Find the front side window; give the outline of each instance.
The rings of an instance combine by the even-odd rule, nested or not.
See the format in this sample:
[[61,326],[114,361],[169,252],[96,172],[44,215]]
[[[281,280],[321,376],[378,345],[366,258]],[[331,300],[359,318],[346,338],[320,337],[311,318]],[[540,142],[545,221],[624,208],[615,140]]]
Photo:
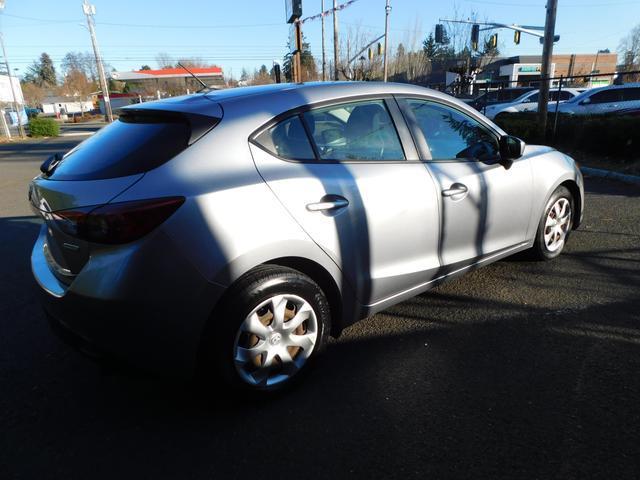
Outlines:
[[296,160],[314,160],[315,156],[302,122],[299,116],[295,115],[282,121],[264,131],[255,138],[255,142],[271,153],[285,159]]
[[405,156],[397,132],[383,100],[371,100],[347,103],[313,110],[304,113],[304,119],[311,132],[321,160],[336,161],[349,161],[353,160],[378,161],[404,160]]
[[596,93],[590,97],[591,103],[596,104],[606,103],[610,103],[618,101],[620,96],[620,89],[612,89],[610,90],[606,90]]
[[499,147],[496,137],[485,127],[475,120],[455,109],[436,103],[420,100],[411,99],[406,101],[414,115],[427,143],[433,160],[467,159],[484,161],[495,160],[499,154]]
[[[573,94],[567,91],[560,91],[559,94],[559,98],[561,102],[562,101],[568,100],[573,97]],[[557,99],[558,95],[558,94],[557,94],[554,99],[554,100]]]

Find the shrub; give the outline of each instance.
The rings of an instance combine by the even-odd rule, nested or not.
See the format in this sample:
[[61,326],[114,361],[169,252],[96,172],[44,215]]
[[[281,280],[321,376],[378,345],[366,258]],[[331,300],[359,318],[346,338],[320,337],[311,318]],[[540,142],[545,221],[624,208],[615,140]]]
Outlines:
[[537,129],[537,114],[533,112],[525,113],[501,114],[496,117],[496,123],[508,133],[523,139],[527,143],[547,144],[563,150],[576,150],[610,156],[637,158],[640,145],[640,117],[605,114],[588,116],[559,114],[556,134],[554,138],[553,130],[555,114],[549,114],[546,136],[541,136]]
[[59,135],[60,128],[58,123],[54,119],[48,118],[32,118],[29,123],[29,129],[31,137],[40,137],[45,136],[50,137]]

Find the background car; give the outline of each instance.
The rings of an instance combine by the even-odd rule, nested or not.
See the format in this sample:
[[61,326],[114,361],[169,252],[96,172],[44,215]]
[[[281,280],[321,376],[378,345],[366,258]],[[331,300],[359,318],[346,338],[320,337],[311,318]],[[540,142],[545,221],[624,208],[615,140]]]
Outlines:
[[82,349],[111,355],[165,374],[189,375],[196,371],[214,390],[228,384],[254,391],[280,390],[297,378],[320,353],[329,335],[337,336],[344,327],[465,272],[523,250],[545,260],[561,254],[571,229],[579,226],[583,204],[582,175],[569,157],[548,147],[527,146],[451,96],[408,84],[344,82],[246,87],[153,102],[123,108],[118,120],[63,156],[51,157],[30,185],[29,200],[44,222],[32,252],[32,269],[51,321],[83,345]]
[[[559,112],[564,113],[578,115],[589,115],[611,113],[620,111],[640,108],[640,83],[630,83],[622,85],[614,85],[592,89],[588,90],[559,106]],[[552,110],[550,107],[550,111],[555,111],[555,106]]]
[[482,111],[488,106],[500,103],[510,102],[521,96],[525,93],[532,91],[535,87],[510,87],[484,92],[471,101],[465,101],[468,105],[477,110]]
[[[537,112],[538,104],[539,90],[536,89],[521,96],[509,103],[501,103],[492,105],[483,110],[483,114],[493,120],[498,114],[505,113],[511,113],[533,111]],[[549,90],[549,103],[556,103],[559,99],[561,103],[577,96],[584,90],[573,88],[563,88],[562,90],[556,89]]]

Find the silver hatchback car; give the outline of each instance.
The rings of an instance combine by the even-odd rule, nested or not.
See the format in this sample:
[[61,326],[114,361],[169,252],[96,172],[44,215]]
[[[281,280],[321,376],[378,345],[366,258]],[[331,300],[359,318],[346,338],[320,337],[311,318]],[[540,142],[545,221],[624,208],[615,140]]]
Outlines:
[[474,268],[527,249],[543,260],[560,255],[570,231],[578,226],[583,212],[583,179],[573,159],[549,147],[528,145],[509,135],[474,110],[447,95],[412,85],[349,82],[271,85],[206,93],[126,107],[118,120],[64,155],[46,161],[28,189],[31,205],[45,220],[33,249],[32,269],[51,320],[85,349],[121,358],[142,367],[182,376],[205,371],[204,378],[258,391],[278,390],[300,377],[331,335],[337,336],[346,326]]

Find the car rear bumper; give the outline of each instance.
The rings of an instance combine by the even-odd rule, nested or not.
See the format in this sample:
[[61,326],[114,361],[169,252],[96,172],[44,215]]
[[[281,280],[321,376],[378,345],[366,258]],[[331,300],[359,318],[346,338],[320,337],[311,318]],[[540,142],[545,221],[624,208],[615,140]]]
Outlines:
[[144,245],[132,245],[118,251],[102,252],[92,256],[81,272],[67,286],[55,276],[43,252],[46,240],[44,227],[34,245],[31,260],[33,274],[40,287],[42,303],[56,330],[64,340],[91,356],[107,356],[142,369],[176,377],[190,377],[195,370],[199,345],[203,330],[214,306],[224,292],[224,287],[207,281],[201,275],[182,255],[167,236],[159,232],[151,238],[143,240]]

